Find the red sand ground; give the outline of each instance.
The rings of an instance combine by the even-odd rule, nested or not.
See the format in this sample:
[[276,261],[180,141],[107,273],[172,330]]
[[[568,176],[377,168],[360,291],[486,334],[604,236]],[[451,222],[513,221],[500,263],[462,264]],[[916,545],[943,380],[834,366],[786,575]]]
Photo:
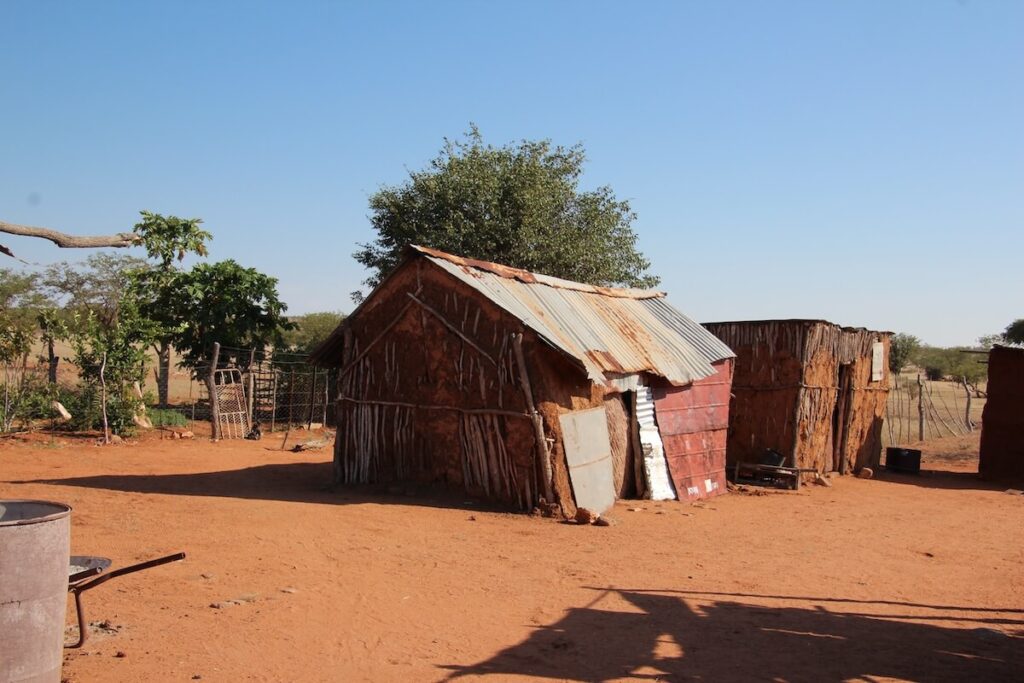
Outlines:
[[73,505],[72,552],[110,556],[117,567],[183,549],[188,560],[111,581],[84,595],[89,620],[110,625],[95,629],[82,651],[67,650],[64,671],[68,681],[434,681],[492,676],[497,680],[951,680],[1022,680],[1024,676],[1024,497],[975,479],[977,437],[931,443],[922,477],[883,474],[874,480],[839,478],[831,488],[808,486],[798,493],[730,494],[699,505],[624,501],[612,512],[612,527],[581,527],[528,516],[485,511],[462,500],[377,494],[367,488],[327,492],[329,450],[298,454],[277,450],[277,440],[224,442],[155,440],[99,448],[86,441],[49,443],[37,434],[32,440],[0,439],[0,497],[53,499]]

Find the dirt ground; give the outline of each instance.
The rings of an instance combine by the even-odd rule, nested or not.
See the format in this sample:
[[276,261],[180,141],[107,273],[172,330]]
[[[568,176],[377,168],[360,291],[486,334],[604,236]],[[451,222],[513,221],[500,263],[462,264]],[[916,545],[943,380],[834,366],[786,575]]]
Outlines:
[[83,595],[93,633],[82,650],[67,650],[64,672],[67,681],[433,681],[488,678],[499,680],[913,681],[1021,680],[1024,670],[1024,496],[976,479],[977,435],[930,443],[922,476],[882,474],[871,480],[840,478],[831,486],[757,495],[732,493],[699,505],[624,500],[612,511],[613,527],[581,527],[540,518],[490,511],[462,499],[393,489],[324,490],[330,475],[329,450],[297,454],[277,449],[279,442],[145,440],[106,447],[40,436],[0,439],[0,498],[43,498],[72,505],[72,552],[110,556],[116,567],[183,549],[188,560],[116,579]]

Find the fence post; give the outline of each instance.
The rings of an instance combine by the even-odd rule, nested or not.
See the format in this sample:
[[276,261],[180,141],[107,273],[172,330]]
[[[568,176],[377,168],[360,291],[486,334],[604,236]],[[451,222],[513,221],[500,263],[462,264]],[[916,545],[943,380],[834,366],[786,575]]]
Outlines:
[[290,367],[288,376],[289,380],[288,397],[288,429],[289,431],[294,419],[294,414],[293,416],[294,406],[295,385],[294,372],[294,367]]
[[962,379],[962,384],[965,390],[966,396],[966,404],[964,421],[968,432],[973,432],[974,425],[971,419],[971,409],[972,397],[970,389],[965,376]]
[[925,441],[926,421],[924,403],[924,386],[920,373],[917,377],[918,393],[919,433],[919,441]]
[[329,398],[329,388],[330,380],[329,371],[325,369],[324,374],[325,383],[323,399],[322,422],[323,428],[327,428],[327,414]]
[[219,410],[219,404],[217,397],[215,375],[219,360],[220,346],[219,342],[214,342],[212,358],[207,380],[212,426],[212,438],[217,441],[220,437]]
[[250,429],[253,429],[254,394],[255,381],[254,372],[254,365],[255,347],[250,350],[248,367],[248,371],[246,388],[247,394],[247,416]]
[[315,406],[316,388],[317,374],[315,367],[310,375],[311,385],[309,396],[309,404],[310,402],[307,424],[307,430],[311,430],[312,426]]
[[99,375],[101,390],[101,401],[102,415],[104,434],[104,443],[109,444],[111,440],[108,420],[107,405],[107,398],[105,376],[105,371],[107,359],[106,350],[102,355],[102,360]]

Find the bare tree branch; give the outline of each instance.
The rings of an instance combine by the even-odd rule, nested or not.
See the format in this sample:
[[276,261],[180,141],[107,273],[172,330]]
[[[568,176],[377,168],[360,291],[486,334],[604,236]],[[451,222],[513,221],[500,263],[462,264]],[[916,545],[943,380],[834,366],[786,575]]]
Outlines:
[[[118,233],[113,235],[99,236],[76,236],[63,233],[47,228],[19,225],[10,223],[0,220],[0,232],[19,236],[36,237],[48,240],[62,248],[77,248],[126,247],[133,246],[139,242],[139,236],[133,233]],[[10,255],[10,249],[3,248],[3,252]]]

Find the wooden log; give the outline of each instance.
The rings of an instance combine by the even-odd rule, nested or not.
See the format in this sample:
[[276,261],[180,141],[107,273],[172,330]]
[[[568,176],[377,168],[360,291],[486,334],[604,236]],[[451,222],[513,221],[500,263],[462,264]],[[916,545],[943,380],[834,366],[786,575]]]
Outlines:
[[221,431],[219,416],[219,402],[217,397],[216,384],[216,372],[219,360],[220,348],[219,342],[215,342],[209,370],[207,378],[207,382],[210,405],[212,426],[212,434],[213,440],[219,440]]
[[339,373],[339,377],[343,377],[347,375],[368,352],[403,318],[407,310],[412,306],[413,302],[409,301],[403,306],[398,313],[370,343],[367,347],[357,354]]
[[254,372],[255,348],[251,348],[247,367],[246,402],[246,416],[249,429],[251,429],[253,424],[254,400],[255,377]]
[[336,401],[359,405],[376,406],[396,406],[414,409],[451,411],[469,415],[495,415],[531,419],[530,414],[498,409],[473,409],[454,406],[418,404],[407,402],[371,399],[363,400],[341,395]]
[[536,409],[522,347],[522,333],[516,333],[512,338],[512,345],[518,367],[520,379],[524,396],[534,429],[537,456],[540,461],[543,478],[542,484],[546,503],[554,502],[552,491],[552,465],[549,451],[543,428],[543,421]]
[[971,418],[971,413],[972,393],[965,377],[961,377],[961,381],[966,393],[966,404],[964,416],[964,422],[968,432],[974,432],[974,424]]
[[492,365],[497,366],[496,361],[484,350],[449,321],[440,313],[417,297],[414,293],[410,292],[406,295],[442,323],[446,328],[475,350],[482,356],[488,360]]
[[918,431],[919,441],[924,441],[925,439],[926,417],[924,403],[924,384],[921,376],[919,373],[917,377],[918,394]]

